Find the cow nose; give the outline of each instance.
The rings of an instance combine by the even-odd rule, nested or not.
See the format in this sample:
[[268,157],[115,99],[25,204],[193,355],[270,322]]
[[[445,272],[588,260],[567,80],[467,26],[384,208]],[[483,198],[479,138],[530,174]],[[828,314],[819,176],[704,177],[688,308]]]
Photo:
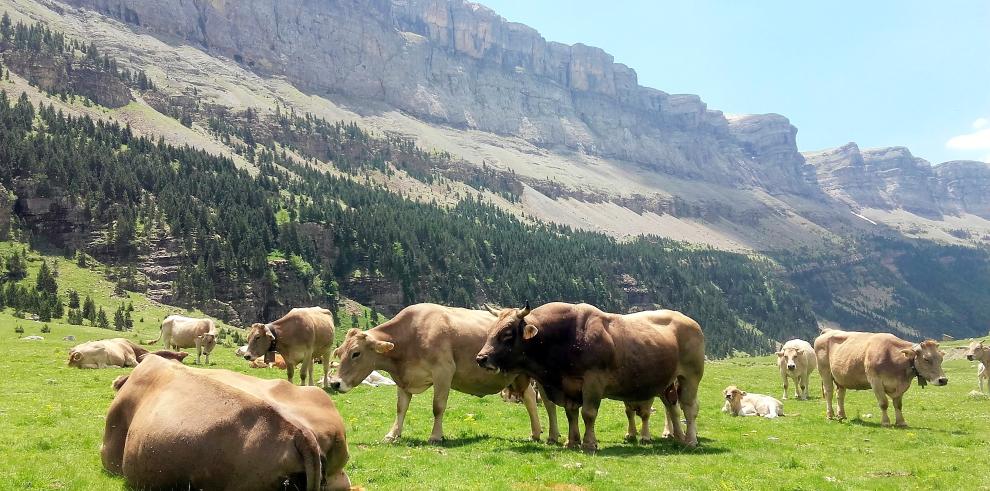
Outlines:
[[488,360],[488,356],[486,355],[478,355],[476,358],[476,361],[480,367],[485,367]]
[[947,377],[941,377],[937,380],[937,384],[940,386],[942,386],[947,385],[948,381]]
[[244,355],[244,359],[250,361],[252,360],[252,357],[249,355]]
[[341,384],[341,382],[339,381],[333,381],[330,383],[330,387],[335,391],[339,391]]
[[969,361],[973,361],[973,355],[966,355],[966,359]]
[[786,367],[790,370],[794,370],[796,367],[796,365],[790,364]]

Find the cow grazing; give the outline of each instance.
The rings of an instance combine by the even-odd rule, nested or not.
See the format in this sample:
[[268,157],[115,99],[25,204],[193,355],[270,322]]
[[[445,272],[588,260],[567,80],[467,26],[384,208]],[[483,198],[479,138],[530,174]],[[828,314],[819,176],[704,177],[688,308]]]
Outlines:
[[[829,419],[844,419],[846,415],[844,408],[845,393],[847,389],[860,390],[873,390],[882,413],[882,425],[889,426],[888,407],[888,396],[892,399],[895,411],[895,425],[906,426],[902,413],[902,397],[910,387],[913,379],[917,377],[919,385],[924,386],[929,382],[945,386],[948,381],[941,366],[944,354],[938,348],[938,342],[929,340],[916,344],[898,338],[888,333],[847,332],[838,330],[828,330],[817,338],[814,344],[819,372],[822,378],[823,394],[826,400],[826,414]],[[832,402],[834,390],[837,397],[838,413],[834,412]]]
[[495,373],[481,369],[473,359],[484,343],[488,328],[496,319],[490,312],[446,307],[433,304],[417,304],[403,309],[393,319],[367,331],[350,330],[342,344],[334,353],[341,361],[337,373],[331,380],[330,388],[344,393],[359,384],[374,370],[388,371],[397,386],[397,414],[395,422],[385,437],[385,441],[395,441],[401,437],[405,417],[412,395],[421,393],[433,385],[433,405],[434,425],[429,441],[437,444],[443,440],[443,417],[450,389],[477,396],[496,394],[511,383],[524,393],[525,406],[529,414],[533,440],[539,440],[541,431],[536,404],[535,391],[530,386],[528,377],[511,373]]
[[[334,321],[330,310],[318,307],[295,308],[276,321],[266,324],[257,323],[253,324],[248,334],[245,358],[250,362],[262,356],[274,357],[275,352],[281,354],[285,362],[288,380],[293,381],[295,366],[301,364],[300,375],[300,385],[315,385],[314,376],[314,356],[329,361],[334,342]],[[328,377],[329,365],[324,363],[324,384]]]
[[984,390],[984,382],[987,381],[987,390],[990,391],[990,372],[987,368],[990,364],[990,348],[984,346],[983,341],[973,341],[967,348],[965,355],[968,361],[979,361],[977,369],[977,375],[981,394]]
[[297,387],[282,380],[265,380],[221,369],[209,370],[189,367],[160,357],[150,356],[127,377],[118,377],[113,384],[118,391],[108,411],[101,453],[104,468],[111,473],[123,476],[133,489],[229,489],[260,490],[275,489],[287,481],[298,489],[348,489],[350,483],[343,471],[348,455],[343,422],[329,396],[319,388]]
[[775,418],[779,416],[784,416],[782,402],[768,395],[748,393],[731,384],[722,392],[726,400],[721,411],[729,413],[733,416],[760,416],[768,418]]
[[147,350],[124,338],[114,338],[104,340],[92,341],[80,344],[70,349],[67,366],[79,368],[116,368],[137,366],[140,358],[147,354]]
[[[660,395],[666,410],[665,435],[692,446],[697,444],[696,418],[698,411],[697,391],[704,369],[704,337],[700,326],[693,320],[679,312],[664,310],[622,315],[606,313],[588,304],[549,303],[535,309],[504,309],[493,323],[483,348],[475,358],[479,365],[498,372],[520,371],[533,377],[543,388],[544,403],[549,414],[555,415],[555,405],[563,405],[568,419],[568,447],[582,446],[589,453],[598,447],[594,428],[601,399],[606,398],[624,401],[629,422],[627,438],[636,439],[635,414],[642,419],[641,441],[649,441],[651,437],[648,423],[653,399]],[[581,441],[577,420],[579,411],[585,423],[585,435]],[[681,431],[678,401],[687,421],[686,434]],[[555,417],[551,416],[551,438],[555,431]]]
[[209,364],[209,357],[216,344],[218,332],[213,320],[206,318],[194,318],[177,315],[170,315],[162,323],[159,337],[153,340],[148,340],[143,344],[154,344],[161,340],[165,349],[196,348],[197,352],[196,364],[200,364],[201,356],[205,355],[206,364]]
[[793,378],[795,383],[795,397],[804,400],[808,399],[808,388],[811,373],[818,367],[814,349],[809,342],[798,339],[787,341],[776,354],[778,358],[778,363],[783,385],[783,399],[787,400],[788,385],[789,379]]

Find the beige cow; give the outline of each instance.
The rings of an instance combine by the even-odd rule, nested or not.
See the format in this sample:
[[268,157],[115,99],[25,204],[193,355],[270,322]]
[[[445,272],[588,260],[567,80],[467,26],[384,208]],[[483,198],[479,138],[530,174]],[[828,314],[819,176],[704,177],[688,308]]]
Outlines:
[[817,363],[814,349],[809,342],[798,339],[787,341],[776,354],[778,358],[778,365],[782,379],[783,389],[782,399],[787,400],[788,385],[789,379],[793,378],[795,383],[795,397],[802,400],[808,399],[808,388],[811,373],[817,368]]
[[[906,426],[902,413],[902,398],[915,377],[922,387],[930,381],[942,386],[949,382],[941,366],[944,354],[938,348],[938,343],[933,340],[927,340],[916,344],[898,338],[888,333],[847,332],[838,330],[827,330],[814,341],[819,372],[822,378],[823,394],[826,400],[826,413],[828,418],[844,419],[846,415],[844,407],[846,389],[873,391],[882,413],[882,425],[889,426],[888,407],[888,395],[893,401],[895,412],[895,425]],[[838,413],[834,412],[832,402],[834,391],[837,397]]]
[[201,356],[205,355],[206,364],[209,365],[209,357],[216,344],[218,332],[213,320],[206,318],[194,318],[177,315],[170,315],[162,323],[159,337],[153,340],[148,340],[143,344],[154,344],[161,340],[166,349],[196,348],[197,352],[196,364],[200,364]]
[[541,428],[536,405],[536,395],[528,377],[512,373],[495,373],[479,367],[473,359],[484,343],[488,328],[496,319],[490,312],[447,307],[433,304],[418,304],[403,309],[393,319],[367,331],[350,330],[342,344],[334,353],[341,361],[336,376],[332,377],[330,387],[341,392],[346,392],[359,384],[375,369],[389,372],[397,386],[397,413],[395,421],[385,437],[385,441],[395,441],[401,437],[406,413],[413,394],[419,394],[432,386],[434,425],[429,441],[437,444],[443,440],[443,419],[450,389],[477,396],[495,394],[511,384],[522,393],[525,406],[529,414],[533,440],[540,440]]
[[334,345],[334,321],[330,310],[318,307],[295,308],[278,320],[267,324],[254,323],[249,331],[244,357],[248,362],[267,355],[274,360],[274,353],[278,352],[284,358],[288,380],[293,381],[295,366],[301,364],[300,379],[301,385],[315,385],[314,374],[314,357],[324,360],[324,374],[323,381],[325,385],[328,376],[330,355]]
[[988,392],[990,390],[990,370],[986,367],[990,366],[990,348],[984,346],[983,341],[974,341],[968,347],[965,353],[967,360],[972,361],[979,361],[977,369],[977,374],[981,394],[984,390],[984,383],[986,380]]
[[784,416],[782,402],[768,395],[749,393],[740,389],[734,385],[730,385],[722,392],[726,401],[723,406],[722,412],[730,413],[733,416],[759,416],[767,418],[775,418],[779,416]]
[[343,421],[330,397],[321,389],[313,387],[297,387],[283,380],[264,380],[226,370],[193,368],[156,356],[148,356],[129,376],[117,378],[112,385],[118,391],[108,411],[100,454],[105,469],[112,474],[123,476],[131,489],[177,489],[266,490],[272,489],[347,490],[351,485],[343,469],[349,457]]
[[70,349],[67,366],[79,368],[110,368],[133,367],[138,365],[140,358],[147,354],[147,350],[124,338],[114,338],[104,340],[92,341],[80,344]]

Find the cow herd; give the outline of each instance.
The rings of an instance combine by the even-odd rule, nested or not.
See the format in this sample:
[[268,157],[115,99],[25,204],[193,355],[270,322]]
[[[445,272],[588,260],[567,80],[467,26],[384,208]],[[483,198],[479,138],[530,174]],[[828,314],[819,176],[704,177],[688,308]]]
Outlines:
[[[351,329],[334,351],[334,325],[331,311],[317,307],[297,308],[272,323],[252,325],[239,355],[253,363],[284,363],[289,381],[265,380],[226,370],[189,367],[181,363],[185,354],[167,350],[195,347],[208,360],[218,335],[212,321],[171,316],[163,322],[161,338],[166,350],[153,353],[122,338],[85,343],[72,349],[68,364],[81,368],[137,366],[113,382],[116,395],[109,409],[101,454],[105,468],[137,488],[269,489],[287,484],[306,489],[345,489],[351,484],[343,470],[348,458],[344,424],[326,390],[313,386],[315,360],[323,364],[322,386],[336,393],[346,393],[378,370],[389,372],[397,389],[396,419],[383,438],[390,442],[400,439],[411,398],[432,387],[433,428],[428,441],[435,444],[444,440],[443,417],[451,390],[480,397],[507,389],[518,396],[528,413],[532,440],[544,438],[536,401],[541,397],[548,417],[547,443],[560,442],[556,406],[562,406],[567,420],[566,446],[593,452],[598,448],[595,425],[602,399],[623,401],[628,422],[627,440],[651,442],[650,418],[657,399],[664,408],[663,436],[687,446],[698,445],[698,392],[705,368],[705,341],[701,325],[677,311],[661,310],[622,315],[604,312],[591,305],[554,302],[535,307],[473,310],[430,304],[408,306],[387,322],[366,331]],[[914,344],[891,335],[827,330],[812,343],[792,339],[777,352],[785,400],[792,380],[795,398],[808,399],[810,373],[819,370],[828,419],[845,419],[845,390],[873,390],[882,413],[882,424],[889,425],[888,398],[894,403],[895,425],[903,426],[902,397],[912,383],[944,385],[948,382],[941,367],[944,354],[932,340]],[[771,396],[749,393],[734,385],[725,388],[723,411],[736,416],[784,416],[783,403]],[[975,342],[966,353],[968,359],[990,362],[990,350]],[[296,365],[301,365],[299,387],[292,384]],[[331,375],[332,357],[340,361]]]

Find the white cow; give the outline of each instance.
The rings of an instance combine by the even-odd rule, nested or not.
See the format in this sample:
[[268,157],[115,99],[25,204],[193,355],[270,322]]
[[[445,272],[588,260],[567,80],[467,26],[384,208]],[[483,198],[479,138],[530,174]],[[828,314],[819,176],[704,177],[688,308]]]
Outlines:
[[808,342],[798,339],[787,341],[776,354],[778,358],[778,364],[783,384],[783,394],[782,399],[787,400],[788,385],[789,379],[793,377],[795,384],[795,397],[804,400],[808,399],[808,388],[811,373],[816,369],[817,365],[815,350]]
[[775,418],[779,416],[784,416],[782,402],[770,396],[759,394],[751,394],[741,390],[737,387],[733,385],[726,388],[723,393],[726,400],[721,412],[727,412],[734,416],[762,416],[768,418]]
[[200,319],[187,317],[179,315],[171,315],[162,322],[159,337],[153,340],[146,341],[145,344],[154,344],[162,340],[165,349],[196,348],[197,352],[196,364],[200,363],[201,355],[205,355],[207,366],[209,362],[209,357],[216,344],[218,333],[214,321],[207,318]]
[[965,354],[968,361],[979,361],[977,369],[978,380],[981,394],[984,390],[984,382],[987,381],[987,387],[990,391],[990,372],[987,368],[990,363],[990,348],[984,346],[983,341],[973,341],[968,347]]

